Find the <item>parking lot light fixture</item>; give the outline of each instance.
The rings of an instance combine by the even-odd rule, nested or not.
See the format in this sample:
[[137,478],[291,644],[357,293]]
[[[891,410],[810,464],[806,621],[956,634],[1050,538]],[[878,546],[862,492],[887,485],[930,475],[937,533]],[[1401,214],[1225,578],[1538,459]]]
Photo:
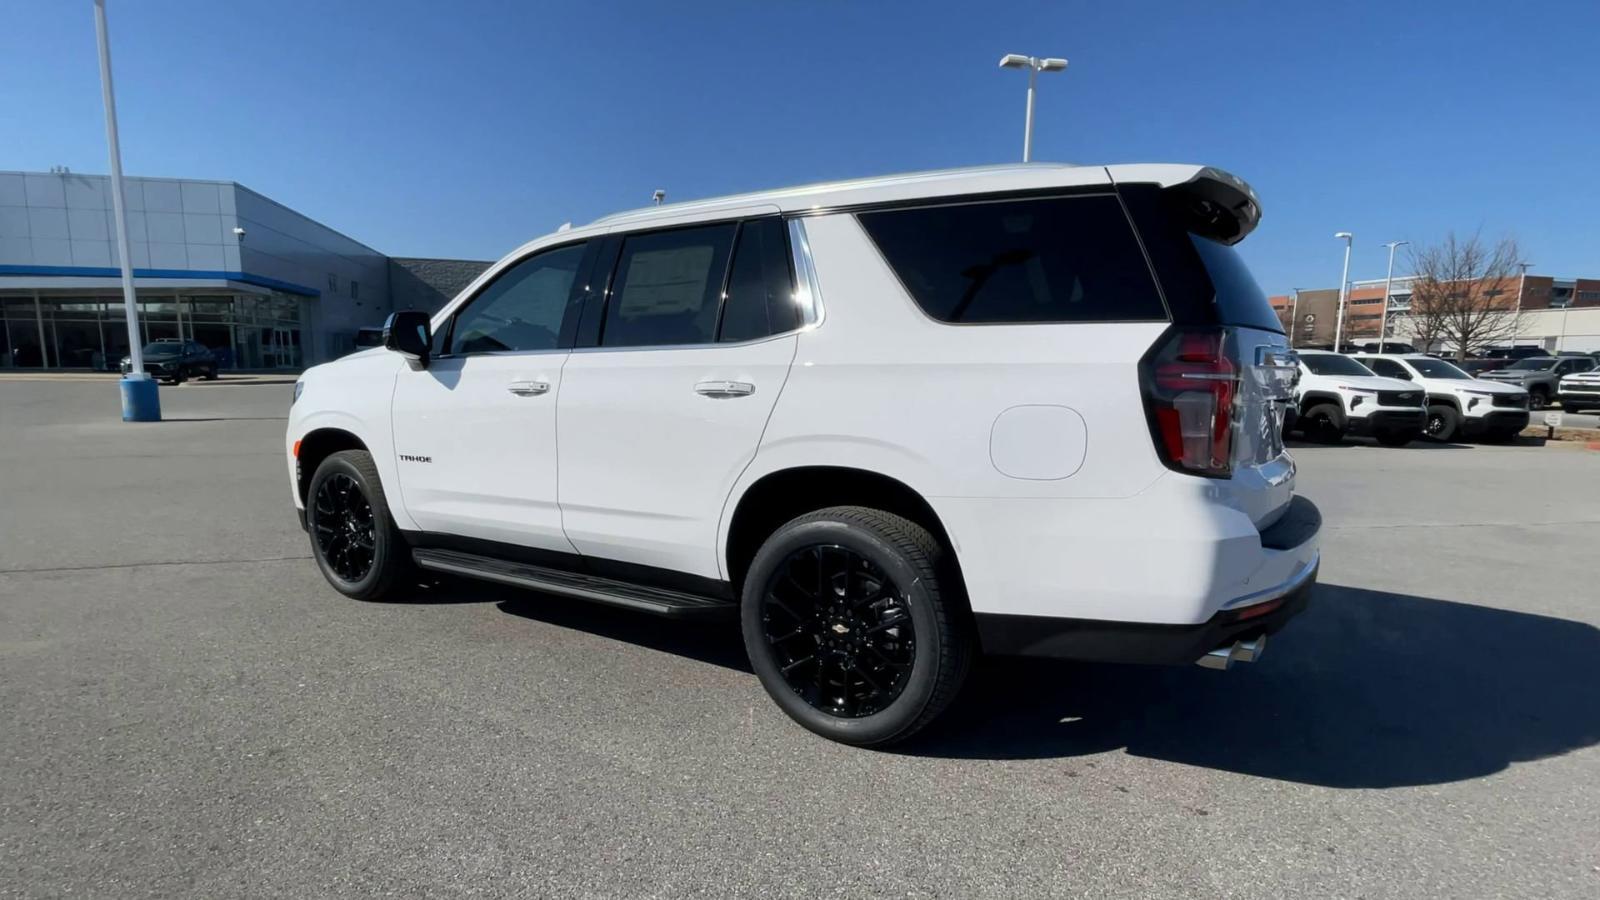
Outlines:
[[1383,297],[1383,303],[1380,321],[1380,332],[1378,344],[1378,350],[1380,354],[1384,352],[1387,326],[1387,315],[1389,307],[1393,272],[1395,251],[1398,246],[1409,245],[1409,241],[1392,241],[1384,244],[1389,250],[1388,264]]
[[1336,331],[1333,352],[1341,352],[1340,348],[1342,344],[1342,328],[1348,291],[1348,276],[1353,236],[1352,232],[1339,232],[1334,235],[1336,239],[1342,239],[1346,244],[1336,318]]
[[1040,71],[1049,72],[1064,71],[1068,65],[1068,60],[1060,58],[1038,58],[1017,54],[1006,54],[999,62],[1000,68],[1026,69],[1029,74],[1025,120],[1025,129],[1023,155],[1023,162],[1031,162],[1031,147],[1033,127],[1036,76]]
[[130,368],[121,385],[123,420],[128,421],[156,421],[160,419],[158,390],[154,381],[149,378],[144,368],[135,289],[133,279],[124,200],[122,171],[111,67],[105,0],[94,0],[95,19],[102,92],[108,147],[113,211],[129,345]]

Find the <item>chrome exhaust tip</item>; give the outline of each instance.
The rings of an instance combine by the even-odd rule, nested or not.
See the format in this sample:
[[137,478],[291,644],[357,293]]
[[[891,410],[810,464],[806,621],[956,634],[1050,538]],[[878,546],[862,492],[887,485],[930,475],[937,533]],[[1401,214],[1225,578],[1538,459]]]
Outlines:
[[1197,665],[1211,669],[1226,670],[1235,662],[1253,662],[1258,660],[1264,652],[1268,640],[1265,634],[1250,640],[1236,642],[1229,647],[1218,648],[1207,653],[1196,661]]

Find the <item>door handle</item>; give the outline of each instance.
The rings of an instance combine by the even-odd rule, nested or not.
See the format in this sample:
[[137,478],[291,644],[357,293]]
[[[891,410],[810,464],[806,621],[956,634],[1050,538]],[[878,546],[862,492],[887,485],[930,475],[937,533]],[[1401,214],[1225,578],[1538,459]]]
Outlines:
[[508,383],[507,391],[519,396],[535,396],[549,392],[550,386],[549,382],[539,381],[518,380]]
[[754,393],[755,387],[752,383],[735,381],[704,381],[696,384],[694,388],[695,392],[704,396],[721,399],[747,396]]

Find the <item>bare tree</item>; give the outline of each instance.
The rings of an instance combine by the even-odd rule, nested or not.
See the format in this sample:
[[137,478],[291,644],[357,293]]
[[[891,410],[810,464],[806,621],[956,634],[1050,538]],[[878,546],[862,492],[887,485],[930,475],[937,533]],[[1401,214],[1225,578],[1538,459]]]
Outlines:
[[1440,244],[1418,247],[1410,254],[1415,278],[1412,286],[1411,313],[1419,346],[1430,347],[1434,341],[1443,341],[1459,360],[1517,336],[1520,318],[1516,303],[1517,265],[1521,258],[1515,241],[1507,237],[1488,245],[1478,233],[1460,239],[1452,232]]

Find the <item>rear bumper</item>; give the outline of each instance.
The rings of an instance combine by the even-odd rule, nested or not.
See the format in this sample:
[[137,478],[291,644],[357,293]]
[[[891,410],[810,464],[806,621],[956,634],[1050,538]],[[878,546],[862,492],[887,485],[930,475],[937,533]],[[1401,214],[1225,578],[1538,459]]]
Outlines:
[[1414,409],[1381,409],[1375,410],[1361,417],[1349,417],[1348,422],[1348,430],[1353,434],[1360,436],[1369,436],[1378,431],[1402,431],[1413,430],[1419,433],[1426,427],[1427,414],[1424,408],[1419,407]]
[[1159,664],[1193,664],[1214,650],[1275,633],[1307,607],[1320,567],[1319,535],[1322,519],[1315,505],[1298,495],[1278,522],[1259,534],[1261,554],[1279,556],[1293,566],[1283,577],[1233,597],[1205,621],[1194,624],[1169,624],[975,612],[975,619],[983,652],[998,655],[1046,657],[1090,661]]
[[[997,655],[1044,657],[1088,661],[1178,665],[1194,664],[1212,651],[1280,631],[1291,619],[1306,610],[1319,568],[1314,563],[1278,596],[1241,609],[1225,610],[1201,625],[1171,625],[1062,619],[1044,617],[977,614],[977,624],[984,652]],[[1254,607],[1272,605],[1268,612],[1240,618]]]

